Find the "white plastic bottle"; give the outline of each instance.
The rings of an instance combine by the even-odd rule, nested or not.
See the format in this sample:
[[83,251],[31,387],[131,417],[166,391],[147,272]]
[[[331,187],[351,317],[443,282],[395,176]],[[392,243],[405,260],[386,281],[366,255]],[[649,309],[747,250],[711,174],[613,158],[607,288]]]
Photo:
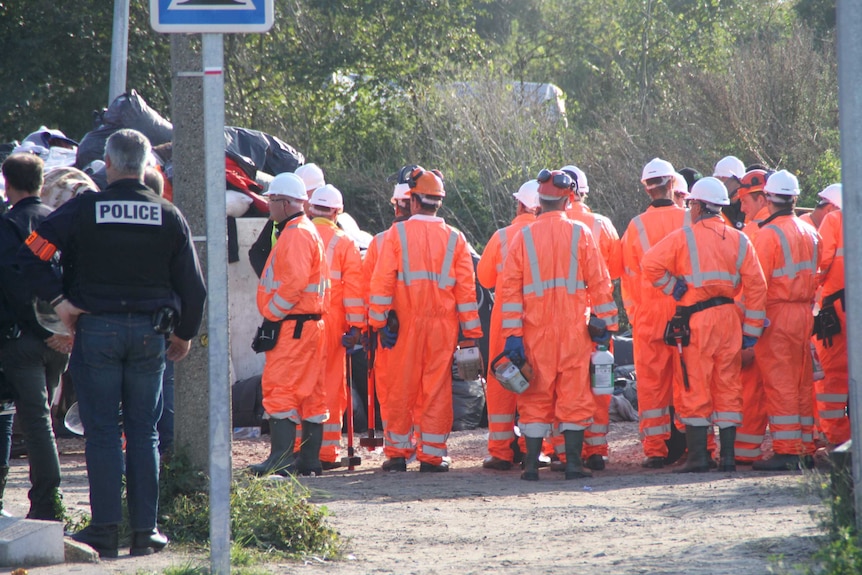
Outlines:
[[592,352],[590,369],[591,377],[591,388],[594,395],[605,395],[612,394],[614,389],[614,357],[606,345],[599,345],[596,351]]

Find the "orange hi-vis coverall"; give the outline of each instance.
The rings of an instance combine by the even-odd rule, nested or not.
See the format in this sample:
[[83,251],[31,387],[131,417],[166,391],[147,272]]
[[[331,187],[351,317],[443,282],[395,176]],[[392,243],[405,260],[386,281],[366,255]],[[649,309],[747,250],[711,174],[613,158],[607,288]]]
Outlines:
[[320,460],[324,462],[337,462],[342,432],[342,416],[347,406],[346,369],[346,351],[340,339],[350,327],[365,328],[365,307],[361,257],[358,249],[349,236],[338,228],[336,224],[327,218],[314,218],[313,221],[324,244],[330,279],[330,306],[324,317],[326,349],[326,362],[324,366],[324,383],[330,417],[323,425],[323,440],[320,452]]
[[384,420],[384,451],[387,457],[411,457],[414,451],[411,442],[415,428],[419,436],[416,450],[418,461],[439,466],[447,454],[446,444],[453,422],[451,368],[458,341],[459,323],[464,337],[477,339],[483,336],[478,311],[473,263],[467,242],[462,233],[447,225],[442,218],[425,215],[414,215],[407,220],[395,224],[385,235],[381,252],[372,277],[369,301],[369,325],[377,330],[386,324],[389,311],[395,310],[399,324],[398,338],[388,360],[387,375],[390,384],[386,394],[387,412],[382,414]]
[[836,210],[826,215],[822,221],[819,230],[822,241],[822,274],[823,298],[821,302],[821,308],[826,306],[831,302],[834,306],[841,332],[833,336],[831,342],[815,339],[815,344],[825,378],[814,382],[816,404],[821,429],[830,444],[837,445],[850,439],[851,427],[847,413],[849,373],[848,360],[846,314],[844,292],[845,283],[844,266],[843,217],[841,212]]
[[[689,345],[683,348],[683,358],[687,366],[690,389],[677,390],[675,408],[679,418],[687,426],[709,426],[716,423],[719,428],[738,427],[742,421],[741,347],[743,335],[761,337],[765,315],[766,283],[751,243],[743,233],[731,228],[718,216],[704,218],[672,233],[644,255],[642,269],[644,278],[666,294],[672,294],[680,276],[687,282],[688,289],[679,302],[678,310],[689,314],[691,336]],[[745,304],[742,323],[736,311],[733,298],[742,289]]]
[[[619,279],[622,273],[622,261],[619,235],[609,218],[591,211],[583,202],[572,202],[566,212],[568,218],[578,221],[589,227],[597,244],[609,272],[611,280]],[[600,455],[604,457],[609,456],[607,437],[610,422],[609,411],[612,395],[594,395],[596,407],[592,424],[585,430],[582,457],[585,459],[593,455]],[[566,462],[564,439],[562,435],[557,434],[552,439],[557,457],[562,462]],[[597,344],[592,343],[592,351],[597,350]]]
[[[743,414],[742,423],[737,429],[735,444],[735,457],[737,461],[752,462],[762,458],[761,446],[763,442],[768,422],[763,387],[763,382],[756,362],[752,361],[741,368]],[[752,242],[760,228],[758,224],[769,217],[768,207],[762,207],[753,218],[747,219],[743,232]],[[739,301],[738,309],[741,318],[744,311],[744,302]],[[751,348],[752,356],[755,348]]]
[[262,381],[263,406],[267,414],[274,418],[290,420],[297,424],[304,420],[321,424],[329,418],[323,379],[322,367],[326,358],[323,315],[329,304],[329,276],[322,239],[306,215],[300,214],[288,222],[268,258],[258,286],[257,297],[258,310],[266,319],[281,322],[281,330],[274,349],[267,352]]
[[681,369],[677,350],[664,343],[664,331],[675,310],[676,302],[642,277],[641,260],[647,251],[672,232],[683,227],[688,212],[674,205],[671,200],[655,200],[645,212],[634,217],[628,226],[621,240],[624,273],[621,278],[624,303],[632,328],[634,360],[638,381],[637,385],[640,433],[644,452],[647,457],[665,458],[668,454],[666,442],[670,437],[671,430],[670,409],[675,381],[681,381]]
[[[502,317],[499,295],[501,291],[503,265],[508,254],[509,247],[524,226],[534,223],[537,216],[527,213],[516,216],[509,226],[497,230],[489,240],[477,265],[476,272],[479,283],[487,289],[495,289],[495,299],[491,314],[489,340],[489,363],[503,351],[506,339],[502,336]],[[503,388],[489,368],[487,378],[486,400],[488,413],[488,451],[490,455],[499,459],[512,462],[514,457],[512,443],[515,438],[514,428],[516,408],[516,394]]]
[[818,273],[821,258],[820,237],[812,227],[802,222],[789,210],[781,210],[760,223],[761,228],[754,240],[755,250],[760,261],[767,283],[767,317],[770,323],[755,347],[755,360],[763,378],[769,424],[773,440],[773,451],[777,454],[798,455],[813,454],[815,450],[813,439],[813,377],[810,341],[813,325],[812,307],[819,280]]
[[563,211],[551,211],[540,214],[535,223],[525,227],[512,243],[504,264],[501,297],[503,337],[522,336],[527,360],[534,370],[529,388],[518,397],[519,427],[526,438],[547,437],[556,421],[559,432],[585,430],[592,422],[596,404],[589,383],[589,365],[592,346],[587,327],[589,309],[605,321],[609,330],[614,331],[618,328],[617,308],[613,298],[613,288],[607,269],[590,230],[581,223],[568,219]]

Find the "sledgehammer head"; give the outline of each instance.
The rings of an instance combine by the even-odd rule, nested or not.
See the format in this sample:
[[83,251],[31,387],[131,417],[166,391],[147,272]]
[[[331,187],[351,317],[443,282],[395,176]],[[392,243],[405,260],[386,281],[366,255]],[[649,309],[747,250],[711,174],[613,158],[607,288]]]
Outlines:
[[341,461],[342,466],[346,466],[350,470],[354,470],[356,466],[361,465],[361,457],[356,455],[350,455],[342,458]]

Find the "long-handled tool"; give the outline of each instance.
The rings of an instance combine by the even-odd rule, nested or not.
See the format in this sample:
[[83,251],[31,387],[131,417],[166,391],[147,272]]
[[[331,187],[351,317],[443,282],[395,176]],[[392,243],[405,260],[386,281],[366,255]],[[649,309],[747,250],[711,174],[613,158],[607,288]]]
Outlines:
[[690,391],[689,379],[682,349],[690,343],[690,328],[688,322],[688,316],[677,312],[671,319],[666,326],[664,337],[664,341],[668,345],[676,346],[680,359],[684,386],[686,391]]
[[356,466],[361,464],[361,458],[354,453],[354,424],[353,391],[352,362],[351,354],[347,353],[346,360],[347,392],[348,392],[347,407],[348,420],[347,421],[347,456],[342,458],[342,465],[346,466],[348,470],[352,471]]
[[369,343],[368,358],[367,387],[368,403],[367,416],[368,422],[367,437],[360,438],[360,445],[370,450],[372,450],[383,445],[383,437],[375,437],[376,417],[375,409],[376,387],[375,365],[377,344],[377,336],[374,330],[369,329]]

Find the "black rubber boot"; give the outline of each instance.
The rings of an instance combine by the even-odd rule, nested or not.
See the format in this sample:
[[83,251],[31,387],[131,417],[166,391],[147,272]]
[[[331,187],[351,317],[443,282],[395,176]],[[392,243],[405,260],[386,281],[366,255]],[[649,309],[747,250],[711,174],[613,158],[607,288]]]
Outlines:
[[400,457],[393,457],[384,461],[381,467],[384,471],[393,472],[406,472],[407,470],[406,458]]
[[119,532],[117,524],[103,525],[92,525],[92,524],[70,536],[73,540],[90,546],[103,558],[114,558],[118,557]]
[[566,463],[565,472],[565,479],[569,480],[581,478],[592,477],[592,473],[586,470],[583,466],[581,455],[583,447],[584,435],[584,430],[567,430],[562,432],[565,440]]
[[686,441],[688,454],[686,462],[682,468],[674,470],[675,473],[693,473],[708,472],[710,468],[707,447],[707,433],[710,428],[707,426],[696,426],[686,425]]
[[263,463],[251,465],[248,469],[257,476],[264,476],[274,474],[285,476],[296,471],[296,458],[293,451],[296,435],[296,424],[288,419],[277,419],[273,418],[269,420],[271,446],[271,453]]
[[541,452],[543,440],[541,437],[537,438],[526,437],[525,440],[527,451],[524,458],[524,470],[521,475],[521,480],[538,481],[539,477],[538,468],[539,470],[539,456]]
[[146,556],[160,551],[168,545],[169,539],[156,528],[150,531],[137,531],[133,533],[130,551],[130,556]]
[[720,454],[718,466],[718,470],[722,472],[736,471],[735,450],[736,427],[719,428]]
[[584,462],[584,466],[590,469],[600,471],[605,469],[605,465],[604,456],[597,454],[593,454],[588,457]]
[[323,438],[323,424],[304,420],[302,423],[302,442],[298,464],[298,470],[300,474],[305,476],[314,475],[322,476],[322,466],[319,456]]
[[759,460],[754,462],[752,466],[754,470],[761,471],[780,471],[797,470],[800,466],[800,459],[798,455],[782,454],[775,453],[773,457],[767,460]]

